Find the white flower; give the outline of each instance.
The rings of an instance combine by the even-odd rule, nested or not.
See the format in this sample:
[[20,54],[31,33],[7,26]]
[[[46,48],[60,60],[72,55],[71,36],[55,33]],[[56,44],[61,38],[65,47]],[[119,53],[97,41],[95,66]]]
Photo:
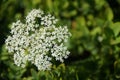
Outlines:
[[[69,31],[68,30],[67,26],[58,26],[56,25],[58,20],[53,16],[49,14],[47,15],[46,16],[42,10],[33,9],[27,16],[26,18],[26,22],[24,23],[23,23],[19,20],[16,22],[12,24],[11,33],[10,31],[11,35],[6,39],[6,47],[9,53],[14,53],[14,63],[18,66],[25,67],[27,62],[31,62],[33,64],[40,70],[50,70],[52,63],[51,63],[53,59],[58,60],[61,62],[63,62],[65,58],[67,58],[70,53],[67,49],[64,44],[68,39],[71,35]],[[37,20],[38,18],[38,22]]]
[[35,63],[34,63],[38,68],[38,70],[50,70],[50,68],[52,64],[50,61],[52,59],[46,55],[42,54],[37,54],[35,58]]
[[48,26],[50,26],[55,25],[58,20],[56,19],[55,18],[55,17],[49,14],[41,18],[41,25]]

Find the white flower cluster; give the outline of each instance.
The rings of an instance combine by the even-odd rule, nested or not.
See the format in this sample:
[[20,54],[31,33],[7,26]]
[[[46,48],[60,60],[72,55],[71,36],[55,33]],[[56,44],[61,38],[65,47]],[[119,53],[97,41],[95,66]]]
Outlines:
[[56,26],[58,20],[53,16],[49,14],[47,15],[45,15],[43,11],[39,9],[40,10],[34,9],[27,15],[26,20],[26,21],[27,22],[23,23],[19,20],[16,22],[12,24],[11,35],[10,34],[6,40],[6,47],[10,53],[14,53],[14,63],[18,66],[25,67],[25,66],[27,62],[30,62],[36,66],[40,70],[49,70],[52,65],[52,60],[57,60],[61,62],[63,62],[65,57],[66,59],[70,53],[67,49],[67,47],[65,47],[64,43],[67,42],[68,39],[71,35],[67,28],[67,26]]

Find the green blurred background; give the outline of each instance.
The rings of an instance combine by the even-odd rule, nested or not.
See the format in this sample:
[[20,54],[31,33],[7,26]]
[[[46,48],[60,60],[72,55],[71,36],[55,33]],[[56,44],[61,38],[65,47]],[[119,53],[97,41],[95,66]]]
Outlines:
[[[0,0],[0,80],[120,80],[120,0]],[[50,13],[56,16],[59,20],[61,24],[69,25],[68,26],[69,29],[72,34],[72,36],[67,44],[68,48],[69,49],[71,53],[68,59],[66,59],[64,63],[62,63],[56,62],[51,71],[38,71],[35,66],[34,66],[30,64],[26,66],[27,67],[23,69],[14,65],[13,56],[6,51],[5,46],[5,40],[9,34],[10,30],[10,26],[12,22],[14,22],[19,19],[24,20],[28,12],[34,8],[39,9],[39,8],[45,11],[45,12]]]

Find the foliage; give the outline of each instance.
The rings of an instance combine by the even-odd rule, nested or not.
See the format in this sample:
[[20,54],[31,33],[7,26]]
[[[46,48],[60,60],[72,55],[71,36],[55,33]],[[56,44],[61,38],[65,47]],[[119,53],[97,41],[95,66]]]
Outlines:
[[[120,5],[120,0],[28,0],[1,0],[0,3],[0,25],[1,23],[0,30],[1,34],[0,35],[0,79],[3,80],[119,80],[120,78],[120,21],[120,16],[118,15],[120,12],[118,9]],[[11,22],[15,21],[18,19],[24,19],[24,15],[33,8],[40,8],[47,12],[49,12],[55,15],[56,15],[56,17],[60,19],[60,23],[64,24],[64,23],[68,24],[70,30],[72,34],[71,38],[67,44],[71,53],[68,59],[66,59],[64,64],[60,64],[58,61],[51,71],[37,71],[36,67],[29,64],[25,69],[21,68],[14,65],[12,55],[7,52],[5,48],[4,42],[9,32]]]

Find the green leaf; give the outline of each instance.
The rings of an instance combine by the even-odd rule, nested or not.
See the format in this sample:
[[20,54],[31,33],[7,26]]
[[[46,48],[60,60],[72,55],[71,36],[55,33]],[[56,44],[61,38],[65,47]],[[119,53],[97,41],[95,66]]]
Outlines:
[[63,6],[60,6],[64,9],[65,9],[69,6],[69,2],[65,1],[64,4],[62,2]]
[[108,27],[105,27],[104,29],[107,40],[109,40],[112,36],[113,38],[114,33],[112,29]]
[[111,21],[113,19],[113,15],[114,16],[111,8],[107,8],[106,11],[107,20]]
[[120,37],[118,37],[114,40],[111,40],[111,43],[112,45],[120,43]]
[[96,35],[97,33],[101,33],[101,28],[99,27],[94,28],[91,32],[91,35]]
[[79,16],[81,17],[76,18],[76,26],[78,31],[79,29],[79,34],[81,31],[81,34],[86,36],[87,35],[89,34],[89,31],[86,25],[86,21],[84,17],[83,16]]
[[117,36],[119,34],[120,30],[120,22],[116,22],[116,23],[111,24],[111,28],[113,31],[115,36]]
[[34,80],[39,80],[38,77],[38,76],[37,72],[33,69],[31,69],[31,73]]

